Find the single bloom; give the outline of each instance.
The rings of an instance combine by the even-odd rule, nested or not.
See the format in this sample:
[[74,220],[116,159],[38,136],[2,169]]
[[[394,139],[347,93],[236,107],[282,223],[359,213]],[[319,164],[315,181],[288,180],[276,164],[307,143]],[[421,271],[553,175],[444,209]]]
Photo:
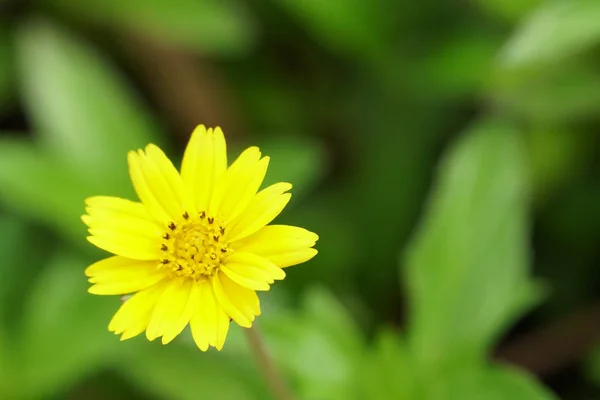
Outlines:
[[145,332],[149,341],[161,336],[163,345],[169,343],[189,325],[196,345],[205,352],[210,345],[220,350],[225,342],[231,320],[248,329],[261,311],[257,291],[267,291],[274,282],[285,277],[284,268],[310,260],[318,253],[313,247],[318,239],[316,234],[299,227],[283,225],[267,225],[284,209],[291,197],[289,183],[277,183],[259,191],[268,167],[269,157],[262,157],[258,147],[249,147],[228,167],[226,144],[221,128],[207,129],[201,125],[194,130],[183,157],[180,174],[158,146],[150,144],[143,150],[128,153],[129,173],[140,202],[105,196],[90,197],[86,201],[86,214],[81,218],[89,229],[89,242],[115,255],[90,265],[85,272],[92,284],[88,292],[100,295],[129,295],[109,324],[109,330],[121,336],[122,341]]

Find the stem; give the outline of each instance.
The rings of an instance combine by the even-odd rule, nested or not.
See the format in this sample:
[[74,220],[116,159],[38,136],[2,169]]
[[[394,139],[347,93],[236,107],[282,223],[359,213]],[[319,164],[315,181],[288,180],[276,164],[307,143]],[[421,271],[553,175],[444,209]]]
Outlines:
[[270,356],[260,333],[255,326],[251,328],[244,329],[251,349],[256,360],[265,378],[270,391],[275,399],[280,400],[294,400],[294,398],[286,383],[282,377],[278,372],[273,360]]

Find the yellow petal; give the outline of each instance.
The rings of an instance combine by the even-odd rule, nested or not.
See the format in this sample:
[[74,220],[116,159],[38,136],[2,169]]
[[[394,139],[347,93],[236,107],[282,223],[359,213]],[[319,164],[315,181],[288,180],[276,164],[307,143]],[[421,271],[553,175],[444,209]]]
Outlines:
[[191,286],[186,284],[187,279],[183,278],[179,278],[170,282],[158,300],[154,308],[150,321],[146,330],[146,337],[151,341],[162,335],[176,324],[178,319],[183,313],[189,298]]
[[277,183],[267,188],[256,194],[243,212],[236,220],[232,221],[228,231],[229,240],[233,242],[241,239],[254,233],[272,221],[285,207],[291,198],[291,194],[285,192],[291,189],[292,185],[288,183]]
[[256,193],[262,183],[268,166],[269,158],[267,157],[260,159],[261,153],[257,147],[250,147],[243,152],[238,158],[225,172],[220,180],[216,184],[209,208],[209,214],[216,215],[225,222],[233,220],[248,204]]
[[252,235],[247,237],[240,241],[232,243],[232,247],[235,251],[248,252],[262,256],[282,268],[308,261],[317,254],[317,250],[311,248],[319,238],[316,234],[305,229],[298,227],[282,225],[271,225],[264,227]]
[[116,254],[131,258],[148,260],[158,258],[159,252],[158,244],[161,234],[161,229],[148,213],[146,209],[142,204],[119,198],[98,196],[86,199],[87,206],[86,210],[88,214],[81,218],[88,226],[92,234],[99,237],[91,241],[99,247]]
[[116,197],[104,196],[96,196],[86,199],[86,211],[88,215],[84,221],[90,228],[112,227],[128,231],[138,232],[143,235],[152,235],[156,232],[159,236],[162,228],[152,217],[142,203],[132,201]]
[[284,253],[314,246],[319,238],[317,234],[300,227],[285,225],[269,225],[262,228],[254,234],[243,239],[235,242],[231,245],[234,250],[255,253],[263,256],[267,255]]
[[213,278],[213,287],[216,298],[222,309],[237,323],[243,327],[251,327],[253,321],[255,316],[260,315],[260,310],[259,301],[255,291],[245,288],[234,282],[226,276],[223,272],[219,271]]
[[228,331],[230,323],[229,318],[218,304],[210,281],[196,281],[197,295],[196,299],[197,305],[195,312],[190,322],[190,325],[194,341],[202,351],[206,351],[211,344],[219,350],[223,347]]
[[226,276],[230,279],[236,283],[248,289],[254,290],[265,291],[272,289],[268,282],[264,279],[260,279],[256,277],[255,271],[249,270],[246,266],[237,264],[233,264],[228,267],[221,266],[221,269]]
[[184,211],[194,214],[196,210],[195,206],[188,191],[184,185],[179,173],[172,163],[161,149],[155,145],[151,144],[146,146],[146,157],[150,164],[152,164],[159,177],[162,181],[164,186],[160,187],[166,187],[166,193],[171,199],[171,215],[175,218],[180,217]]
[[161,256],[159,244],[159,239],[154,240],[150,238],[116,230],[93,228],[88,231],[91,235],[86,238],[89,242],[102,249],[117,255],[133,259],[142,260],[158,260]]
[[251,253],[236,252],[232,256],[228,257],[226,264],[221,267],[222,271],[233,281],[249,289],[256,290],[269,290],[269,285],[275,280],[282,280],[285,276],[285,272],[267,259]]
[[110,322],[108,329],[116,334],[123,334],[120,340],[125,340],[138,335],[145,330],[150,320],[150,316],[158,298],[166,287],[165,283],[161,283],[139,292],[123,303]]
[[141,263],[146,263],[147,261],[134,260],[119,256],[113,256],[98,261],[92,264],[86,268],[84,272],[86,276],[91,277],[126,267],[132,264]]
[[186,148],[182,162],[181,169],[181,177],[185,186],[190,189],[191,195],[198,210],[207,210],[215,183],[221,178],[227,167],[227,160],[226,143],[222,130],[218,127],[213,130],[212,128],[207,130],[204,125],[200,125],[194,131]]
[[115,213],[102,210],[93,210],[87,207],[86,211],[90,214],[81,217],[84,223],[91,229],[96,229],[108,231],[113,231],[117,234],[124,235],[128,235],[148,238],[154,240],[159,240],[162,231],[157,225],[152,222],[130,218],[126,216],[121,216]]
[[153,217],[156,220],[163,225],[167,225],[171,221],[171,217],[158,200],[152,190],[153,188],[145,175],[142,165],[142,160],[139,154],[136,152],[130,151],[128,155],[129,173],[135,190],[141,202],[147,207],[148,211]]
[[149,275],[159,274],[164,275],[161,271],[157,270],[157,263],[154,261],[143,261],[130,259],[119,256],[114,256],[99,261],[89,266],[85,271],[86,276],[90,277],[90,283],[99,283],[126,282],[138,279],[143,278]]
[[257,291],[269,291],[271,282],[269,282],[262,277],[258,277],[257,273],[243,265],[235,264],[231,264],[229,267],[222,266],[221,269],[227,277],[228,276],[232,281],[246,288]]
[[190,204],[186,204],[187,195],[180,178],[172,164],[158,147],[149,144],[146,149],[146,154],[141,149],[137,152],[130,152],[128,156],[130,175],[137,194],[141,201],[148,209],[155,219],[165,225],[171,221],[179,219]]
[[299,250],[297,251],[279,254],[267,256],[265,257],[281,268],[285,268],[291,266],[303,263],[308,261],[317,255],[318,251],[312,247],[307,249]]
[[[107,277],[105,281],[100,281],[88,288],[88,293],[99,295],[120,295],[132,293],[151,287],[165,279],[164,273],[160,272],[154,273],[134,275],[124,275],[121,277],[126,277],[126,280],[121,280],[116,277]],[[98,278],[89,279],[91,280],[105,279],[101,274]]]
[[125,341],[141,334],[146,328],[149,318],[150,313],[148,313],[146,318],[136,321],[136,323],[124,331],[120,338],[121,341]]
[[[197,304],[197,288],[194,281],[190,280],[186,280],[180,289],[181,295],[181,299],[171,299],[176,302],[178,301],[183,302],[183,307],[179,304],[174,304],[163,317],[166,326],[162,339],[162,344],[167,344],[170,342],[183,331],[190,321],[195,311]],[[187,296],[182,294],[187,292]]]

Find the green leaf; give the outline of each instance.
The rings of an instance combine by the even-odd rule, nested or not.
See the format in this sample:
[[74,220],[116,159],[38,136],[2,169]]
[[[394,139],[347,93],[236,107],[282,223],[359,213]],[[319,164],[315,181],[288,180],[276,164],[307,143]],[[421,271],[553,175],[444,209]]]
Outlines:
[[477,124],[452,147],[439,169],[436,187],[431,197],[426,215],[408,250],[404,272],[406,276],[412,307],[409,341],[418,362],[427,369],[441,369],[453,362],[475,362],[483,359],[487,350],[503,329],[537,300],[542,292],[528,278],[529,249],[528,234],[528,186],[522,146],[519,134],[511,128],[493,121]]
[[132,28],[161,42],[165,41],[199,51],[204,54],[231,55],[247,52],[255,44],[257,33],[257,26],[245,4],[238,0],[131,0],[127,1],[113,0],[91,0],[84,3],[67,0],[45,0],[77,17],[99,23],[106,26],[118,27],[126,32]]
[[23,303],[42,265],[55,248],[56,241],[43,231],[31,226],[22,219],[13,214],[0,215],[0,252],[2,259],[0,266],[0,327],[4,326],[7,335],[11,338],[17,336],[17,327],[21,320]]
[[525,117],[535,122],[539,121],[549,124],[553,124],[595,117],[600,109],[600,78],[597,73],[595,66],[590,63],[576,63],[531,73],[517,73],[500,76],[501,80],[494,82],[491,90],[496,101],[500,106]]
[[315,286],[305,293],[300,314],[293,315],[288,309],[271,310],[262,317],[259,323],[260,330],[264,332],[267,343],[279,365],[293,377],[299,397],[316,400],[347,399],[352,395],[351,379],[354,373],[354,365],[361,355],[363,344],[363,338],[354,321],[342,304],[329,291]]
[[360,361],[354,381],[361,399],[385,399],[408,400],[415,399],[415,380],[410,353],[404,340],[399,336],[388,330],[385,330],[379,333],[375,343],[375,347],[366,353],[364,359]]
[[144,146],[158,138],[156,127],[149,118],[148,110],[134,94],[126,81],[112,65],[90,45],[73,37],[67,32],[47,22],[36,20],[22,27],[18,35],[18,51],[26,106],[39,134],[40,144],[73,168],[100,193],[107,195],[131,196],[133,192],[129,183],[126,160],[127,152]]
[[462,400],[466,399],[489,400],[546,400],[557,399],[552,394],[536,382],[534,378],[518,370],[506,367],[487,367],[481,364],[473,365],[459,365],[438,375],[429,373],[422,375],[416,375],[411,350],[398,335],[388,331],[382,331],[378,337],[375,348],[367,354],[357,370],[356,385],[361,394],[360,398],[411,400],[415,399],[432,400]]
[[350,356],[357,354],[361,350],[363,340],[362,335],[357,326],[352,316],[342,303],[326,288],[318,286],[314,286],[306,291],[304,295],[303,309],[307,320],[323,329],[323,333],[328,335],[331,339],[336,338],[336,345]]
[[0,112],[4,110],[15,94],[15,84],[16,78],[14,62],[13,46],[11,32],[6,28],[0,25]]
[[120,305],[119,297],[108,297],[94,296],[87,293],[87,283],[83,273],[86,263],[70,255],[60,254],[52,259],[32,290],[25,308],[20,350],[22,363],[21,387],[25,392],[24,398],[44,398],[59,391],[63,391],[79,380],[114,363],[120,356],[119,340],[107,330],[108,321]]
[[13,293],[13,286],[20,281],[20,274],[22,267],[19,262],[23,255],[31,254],[28,248],[30,243],[29,238],[30,231],[25,223],[12,215],[0,215],[0,252],[3,258],[0,264],[0,327],[6,323],[5,315],[13,305],[10,298]]
[[589,49],[600,41],[600,2],[593,0],[550,0],[541,4],[524,22],[508,42],[501,55],[501,61],[504,66],[509,68],[522,67],[535,67],[560,60]]
[[254,382],[260,379],[253,371],[255,367],[247,364],[248,360],[228,357],[223,354],[203,353],[195,347],[185,347],[175,343],[164,346],[157,343],[145,343],[138,350],[117,366],[132,384],[147,392],[165,399],[178,400],[196,400],[200,397],[208,399],[228,399],[243,400],[267,398],[267,394]]
[[548,201],[553,193],[568,185],[575,180],[591,167],[594,159],[595,138],[596,134],[592,132],[584,132],[572,129],[566,130],[553,124],[549,125],[544,125],[529,131],[525,135],[532,178],[532,185],[535,190],[536,200],[544,202]]
[[524,17],[543,1],[541,0],[476,0],[476,2],[482,10],[493,16],[511,23],[519,21]]
[[282,7],[286,8],[299,20],[305,25],[306,29],[318,39],[338,52],[357,55],[369,55],[373,56],[384,54],[386,44],[391,24],[390,19],[390,14],[386,13],[382,2],[359,0],[331,0],[327,1],[313,0],[296,1],[292,0],[278,0]]
[[600,346],[596,346],[588,355],[585,361],[585,372],[588,378],[592,381],[598,386],[600,386]]
[[13,374],[15,373],[13,364],[12,349],[7,339],[7,337],[2,326],[0,326],[0,397],[5,398],[14,398],[13,388],[14,384]]
[[322,281],[343,287],[349,284],[354,277],[348,273],[348,268],[370,249],[357,245],[362,242],[362,238],[356,228],[356,224],[340,206],[340,193],[336,191],[325,192],[321,191],[319,196],[301,201],[288,211],[284,211],[283,215],[277,219],[274,223],[301,226],[319,234],[319,240],[316,246],[319,252],[318,256],[297,268],[291,268],[288,272],[292,278],[288,284],[296,288],[314,284],[316,275]]
[[[292,386],[293,391],[301,398],[316,400],[334,400],[351,398],[355,373],[355,363],[361,360],[364,343],[364,338],[347,310],[328,290],[320,287],[313,287],[304,293],[300,309],[295,312],[290,309],[276,288],[272,291],[261,295],[261,306],[263,314],[256,323],[258,329],[263,336],[266,347],[275,360],[278,367]],[[253,357],[242,329],[233,325],[223,352],[244,359]]]
[[270,161],[268,173],[263,186],[264,187],[277,182],[289,182],[293,184],[293,188],[292,193],[296,196],[306,195],[323,178],[326,167],[325,149],[317,142],[301,136],[291,137],[285,136],[271,138],[259,144],[262,152],[270,157]]
[[79,218],[84,210],[83,199],[92,193],[87,183],[74,174],[72,170],[61,161],[48,156],[37,149],[29,141],[12,138],[0,138],[0,147],[0,202],[12,209],[36,221],[42,222],[54,228],[75,242],[81,244],[85,242],[85,227]]
[[429,400],[461,400],[466,399],[489,400],[549,400],[558,399],[552,393],[535,382],[533,378],[522,372],[504,367],[484,368],[486,369],[474,368],[460,369],[439,380],[429,380],[424,391],[428,394],[417,398]]
[[[440,119],[431,117],[431,110],[425,111],[422,106],[410,107],[400,114],[393,102],[385,102],[376,94],[363,93],[355,113],[363,121],[354,123],[369,128],[353,139],[355,150],[347,191],[331,195],[334,201],[329,213],[341,208],[341,218],[349,223],[348,229],[356,233],[352,265],[360,265],[353,276],[356,287],[368,300],[376,318],[386,318],[397,311],[392,304],[397,301],[398,283],[397,259],[400,246],[405,244],[413,231],[427,193],[432,164],[437,162],[437,155],[447,133],[445,116]],[[346,275],[346,263],[338,266],[341,275]],[[378,111],[362,116],[361,110],[372,109]],[[372,267],[376,272],[366,274]],[[320,241],[319,245],[324,246],[325,242]]]
[[426,57],[414,61],[410,64],[413,69],[415,87],[414,91],[419,97],[424,93],[438,97],[442,95],[462,95],[479,91],[488,80],[492,70],[493,56],[497,53],[500,43],[496,36],[481,34],[475,35],[470,31],[460,32],[446,39],[439,47],[428,53]]

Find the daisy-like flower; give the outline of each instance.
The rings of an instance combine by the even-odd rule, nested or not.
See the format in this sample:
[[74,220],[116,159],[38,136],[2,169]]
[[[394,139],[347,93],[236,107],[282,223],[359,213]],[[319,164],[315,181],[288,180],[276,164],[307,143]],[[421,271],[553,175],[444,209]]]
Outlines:
[[189,325],[196,345],[205,352],[210,345],[221,350],[225,341],[231,320],[248,329],[261,311],[256,291],[267,291],[275,281],[286,277],[283,268],[305,262],[318,254],[313,247],[319,236],[303,228],[283,225],[268,225],[283,209],[290,199],[291,183],[277,183],[259,191],[270,159],[262,156],[257,146],[248,148],[228,168],[225,141],[221,128],[209,129],[199,125],[194,131],[184,154],[180,174],[158,146],[150,144],[146,149],[128,153],[129,172],[140,202],[101,196],[88,198],[86,212],[82,219],[89,228],[89,242],[115,255],[90,265],[85,272],[92,284],[88,292],[99,295],[133,295],[119,307],[108,328],[124,340],[145,332],[149,341],[161,336],[163,345],[169,343]]

